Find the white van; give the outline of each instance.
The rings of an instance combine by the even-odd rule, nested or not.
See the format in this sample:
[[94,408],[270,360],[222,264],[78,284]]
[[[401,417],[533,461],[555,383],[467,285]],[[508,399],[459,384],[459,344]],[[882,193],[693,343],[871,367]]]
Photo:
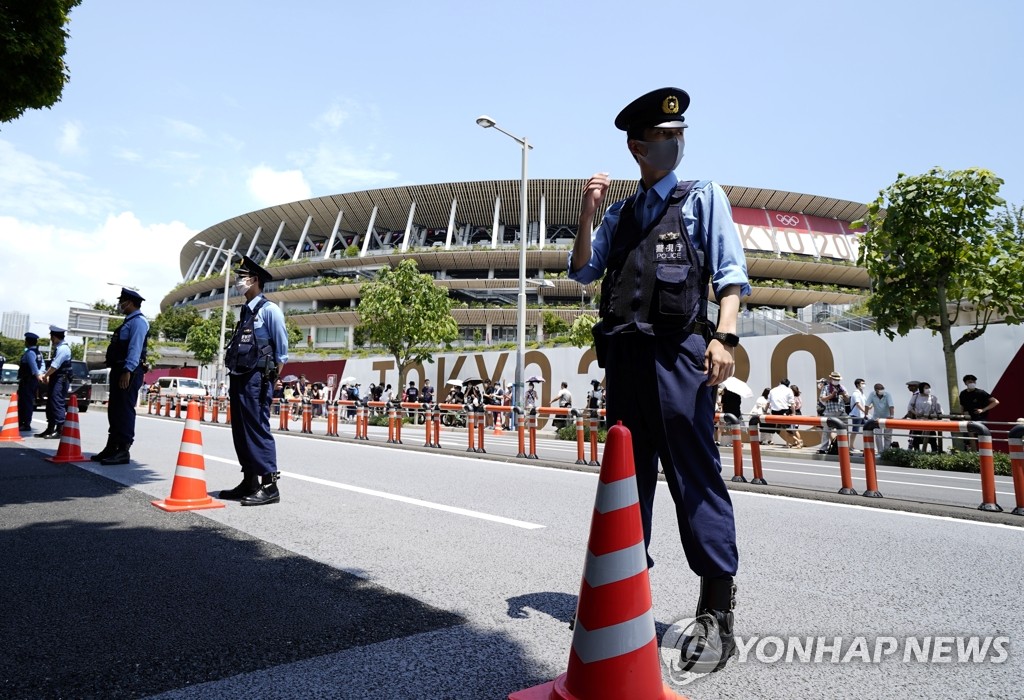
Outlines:
[[197,379],[184,377],[172,377],[162,377],[157,380],[160,396],[182,396],[205,397],[207,394],[205,386]]

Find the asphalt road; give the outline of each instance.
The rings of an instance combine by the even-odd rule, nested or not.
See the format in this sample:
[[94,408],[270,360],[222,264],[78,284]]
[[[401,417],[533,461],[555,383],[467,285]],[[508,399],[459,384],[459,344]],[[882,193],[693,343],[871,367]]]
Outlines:
[[[488,451],[490,459],[452,452],[280,435],[278,442],[283,502],[273,506],[164,514],[148,502],[169,495],[182,426],[179,422],[140,416],[133,465],[52,465],[41,458],[57,448],[54,440],[0,445],[0,536],[7,559],[0,579],[6,592],[1,696],[15,698],[88,697],[237,698],[500,698],[564,672],[571,638],[568,628],[581,575],[596,484],[595,473],[505,460]],[[690,698],[905,698],[1020,697],[1024,528],[780,496],[743,489],[733,490],[741,555],[737,617],[740,635],[844,637],[1009,636],[1008,658],[1001,663],[921,663],[896,657],[877,663],[770,663],[752,658],[679,690]],[[655,512],[651,585],[659,633],[692,611],[698,588],[680,549],[668,489],[660,488]],[[237,484],[238,468],[227,427],[203,426],[208,489],[212,492]],[[102,447],[105,413],[82,414],[83,448],[88,454]]]

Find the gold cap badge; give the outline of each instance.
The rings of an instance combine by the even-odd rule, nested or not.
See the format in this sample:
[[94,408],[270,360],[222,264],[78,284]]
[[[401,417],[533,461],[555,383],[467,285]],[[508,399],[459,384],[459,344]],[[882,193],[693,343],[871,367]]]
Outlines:
[[679,104],[678,99],[675,95],[670,95],[663,100],[662,109],[664,114],[679,114]]

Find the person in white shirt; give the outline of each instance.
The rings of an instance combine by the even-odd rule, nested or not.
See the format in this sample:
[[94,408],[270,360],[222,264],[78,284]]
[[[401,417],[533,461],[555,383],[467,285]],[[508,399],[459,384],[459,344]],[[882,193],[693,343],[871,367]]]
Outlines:
[[[874,391],[867,395],[865,403],[868,413],[866,418],[875,420],[890,419],[895,418],[895,407],[893,398],[881,383],[875,383]],[[875,450],[878,455],[893,446],[892,439],[892,429],[887,427],[883,430],[880,428],[875,430]]]
[[856,446],[858,436],[861,432],[866,416],[865,396],[863,391],[865,383],[864,378],[857,378],[855,381],[855,389],[850,396],[850,404],[851,410],[849,415],[851,419],[850,446],[850,450],[857,450],[861,449]]
[[[790,387],[790,380],[782,379],[778,385],[770,390],[767,399],[769,415],[792,415],[795,402],[795,397]],[[764,432],[773,433],[777,431],[788,447],[793,448],[803,448],[802,439],[792,433],[788,427],[778,426],[766,426]]]

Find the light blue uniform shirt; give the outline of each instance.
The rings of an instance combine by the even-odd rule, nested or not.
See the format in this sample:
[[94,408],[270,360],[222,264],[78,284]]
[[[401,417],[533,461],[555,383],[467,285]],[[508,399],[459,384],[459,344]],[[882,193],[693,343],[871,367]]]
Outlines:
[[883,390],[883,396],[879,397],[873,389],[869,394],[866,394],[865,405],[866,408],[874,408],[869,417],[877,420],[890,418],[890,408],[894,408],[895,405],[892,397],[888,390]]
[[127,354],[124,369],[130,372],[135,370],[140,362],[144,341],[149,329],[149,324],[140,311],[136,310],[127,316],[117,332],[123,340],[125,331],[129,334]]
[[45,372],[45,365],[41,354],[27,347],[26,348],[22,356],[22,360],[25,361],[25,354],[29,355],[27,361],[32,374],[37,377]]
[[[288,359],[288,335],[284,315],[279,306],[269,301],[261,308],[254,321],[254,333],[257,339],[268,341],[272,341],[272,345],[275,351],[275,360],[277,364],[285,364]],[[247,303],[251,312],[264,296],[260,294]]]
[[51,368],[58,369],[62,367],[71,360],[71,352],[70,347],[63,341],[54,348],[54,355],[51,364]]
[[[692,244],[706,255],[705,263],[711,272],[710,280],[717,298],[726,286],[740,285],[740,297],[751,293],[742,244],[733,221],[727,196],[720,186],[711,181],[704,180],[696,183],[682,205],[683,220]],[[599,278],[604,273],[613,235],[617,227],[624,200],[612,205],[605,214],[600,225],[593,235],[591,258],[587,265],[574,273],[571,251],[568,260],[569,277],[585,285]],[[668,199],[678,182],[676,174],[671,172],[646,191],[643,204],[638,212],[641,226],[646,229],[663,214],[668,204]],[[644,193],[642,181],[638,186],[638,192]]]

